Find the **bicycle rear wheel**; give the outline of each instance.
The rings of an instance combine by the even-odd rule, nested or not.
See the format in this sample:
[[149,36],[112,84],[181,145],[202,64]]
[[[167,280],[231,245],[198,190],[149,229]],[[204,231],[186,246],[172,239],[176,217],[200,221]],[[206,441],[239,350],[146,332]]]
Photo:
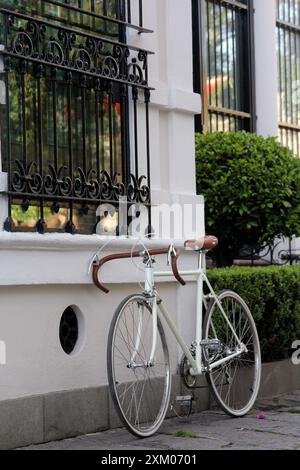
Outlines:
[[169,356],[166,339],[161,322],[158,317],[157,330],[157,345],[153,364],[148,364],[152,347],[152,308],[147,298],[143,295],[130,295],[120,304],[115,313],[110,328],[108,340],[107,357],[108,378],[111,395],[120,419],[131,433],[139,437],[148,437],[154,434],[160,427],[165,417],[168,407],[170,397],[171,381]]
[[[220,293],[218,297],[223,309],[235,331],[237,336],[242,343],[247,347],[247,351],[212,370],[207,375],[207,380],[210,388],[217,402],[225,412],[232,416],[237,417],[243,416],[249,412],[254,404],[259,390],[261,373],[261,364],[260,345],[255,323],[248,307],[241,297],[234,292],[226,290]],[[221,359],[235,352],[238,344],[216,301],[212,301],[208,307],[204,322],[204,339],[209,340],[218,339],[220,343],[220,350],[216,356],[216,352],[211,352],[208,359],[210,359],[212,363],[216,360]]]

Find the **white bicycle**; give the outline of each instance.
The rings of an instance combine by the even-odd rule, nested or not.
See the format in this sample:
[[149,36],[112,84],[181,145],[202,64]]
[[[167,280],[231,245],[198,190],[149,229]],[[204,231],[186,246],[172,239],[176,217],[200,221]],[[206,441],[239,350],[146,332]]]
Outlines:
[[[240,417],[248,413],[254,404],[259,390],[261,371],[260,345],[255,323],[248,307],[241,297],[233,291],[225,290],[218,294],[215,293],[206,275],[206,253],[218,245],[216,237],[208,236],[199,240],[185,241],[185,248],[196,252],[199,258],[198,269],[179,273],[177,267],[178,251],[172,245],[168,248],[110,255],[93,263],[93,279],[96,286],[106,293],[110,292],[100,281],[98,276],[100,268],[108,261],[133,257],[142,257],[145,275],[144,291],[140,294],[130,295],[122,301],[116,310],[111,325],[108,338],[107,361],[108,376],[111,395],[120,418],[129,431],[140,438],[152,436],[159,429],[166,415],[170,401],[171,381],[170,363],[167,343],[160,316],[164,319],[184,353],[181,365],[181,374],[186,386],[193,389],[197,376],[205,374],[209,387],[216,401],[226,413],[234,417]],[[163,303],[155,286],[155,277],[170,276],[170,271],[154,272],[155,255],[167,254],[175,277],[184,286],[186,284],[181,276],[197,276],[196,338],[192,345],[186,344]],[[207,286],[208,294],[203,291],[204,284]]]

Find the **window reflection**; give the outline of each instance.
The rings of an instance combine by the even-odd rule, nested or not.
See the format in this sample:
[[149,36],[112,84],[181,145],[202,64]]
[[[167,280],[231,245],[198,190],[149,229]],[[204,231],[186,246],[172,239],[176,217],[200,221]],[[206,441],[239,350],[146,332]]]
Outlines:
[[[17,61],[9,73],[9,119],[12,163],[17,160],[24,161],[24,155],[27,155],[27,162],[39,164],[40,153],[39,136],[39,120],[41,119],[42,134],[41,139],[45,176],[49,170],[49,162],[55,170],[63,168],[60,178],[70,173],[70,159],[72,159],[74,174],[78,174],[78,167],[82,167],[84,149],[86,153],[87,168],[85,173],[93,171],[98,179],[101,172],[106,170],[110,176],[119,175],[119,179],[123,181],[121,129],[124,112],[120,102],[120,84],[113,84],[110,93],[105,88],[105,84],[101,82],[101,88],[96,92],[94,79],[88,77],[83,85],[80,74],[73,74],[70,96],[70,107],[68,103],[68,87],[66,71],[56,70],[54,77],[52,68],[46,66],[41,69],[42,78],[38,80],[35,65],[27,62],[26,70],[21,71],[21,61]],[[66,20],[71,24],[81,23],[82,15],[66,11],[47,2],[0,0],[0,6],[16,10],[22,10],[22,13],[33,15],[43,12],[47,15]],[[33,201],[29,202],[25,200],[12,203],[12,218],[17,228],[35,230],[36,224],[40,217],[39,205]],[[68,201],[57,204],[44,201],[44,217],[48,230],[62,231],[69,218]],[[91,233],[96,219],[94,209],[82,206],[74,208],[73,222],[80,233]],[[2,103],[0,111],[1,115],[1,137],[2,143],[7,142],[6,113],[6,103]],[[2,170],[7,171],[6,151],[5,144],[2,153]],[[107,15],[113,15],[115,0],[107,3]],[[113,35],[116,25],[107,22],[107,35]],[[103,1],[94,1],[95,11],[103,9]],[[82,8],[91,8],[91,1],[81,1]],[[85,16],[85,27],[91,19]],[[39,94],[41,102],[41,113],[39,107]],[[4,75],[1,79],[4,88]],[[85,150],[82,144],[85,138]],[[73,1],[68,4],[79,4]],[[52,34],[51,27],[48,35]]]
[[278,103],[280,127],[279,137],[282,143],[287,146],[300,155],[300,31],[292,26],[300,27],[300,0],[277,0],[277,13],[278,17],[277,26],[277,41],[278,63]]
[[[249,127],[250,114],[247,120],[238,116],[233,118],[230,110],[250,113],[249,98],[250,93],[249,74],[249,42],[247,25],[248,17],[248,9],[237,8],[233,3],[221,2],[217,0],[206,0],[206,60],[207,80],[206,89],[209,112],[213,114],[209,121],[209,131],[224,130],[237,130]],[[247,0],[241,2],[248,6]]]

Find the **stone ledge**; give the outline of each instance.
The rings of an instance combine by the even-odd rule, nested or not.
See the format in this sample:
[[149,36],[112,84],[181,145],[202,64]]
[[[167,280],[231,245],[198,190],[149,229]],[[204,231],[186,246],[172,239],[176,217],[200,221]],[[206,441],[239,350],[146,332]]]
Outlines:
[[[108,386],[101,387],[52,393],[45,395],[28,397],[0,402],[0,449],[8,449],[57,440],[119,427],[120,423],[109,396]],[[300,366],[293,366],[290,360],[276,362],[263,365],[261,389],[258,398],[268,398],[295,391],[300,389]],[[194,412],[209,410],[211,403],[208,389],[205,385],[205,378],[201,377],[199,384],[203,388],[195,390]],[[179,377],[174,375],[171,401],[179,394],[187,394],[187,389],[182,385]],[[169,412],[167,417],[173,417],[174,413]]]

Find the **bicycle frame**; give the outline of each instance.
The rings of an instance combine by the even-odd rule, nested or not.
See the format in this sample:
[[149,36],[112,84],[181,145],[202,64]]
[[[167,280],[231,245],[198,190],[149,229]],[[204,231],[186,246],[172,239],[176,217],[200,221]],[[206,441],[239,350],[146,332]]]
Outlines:
[[[247,348],[240,341],[220,302],[209,281],[206,275],[205,253],[200,251],[198,261],[198,268],[194,270],[181,271],[180,275],[187,277],[192,276],[196,277],[197,285],[196,333],[195,346],[195,358],[191,353],[190,347],[187,345],[164,305],[155,288],[155,277],[168,277],[172,275],[171,271],[161,272],[155,272],[152,263],[146,265],[145,270],[145,295],[152,299],[152,320],[153,324],[152,345],[151,352],[148,364],[153,364],[157,341],[157,313],[158,309],[168,325],[191,365],[190,373],[195,376],[200,375],[208,371],[208,367],[203,365],[202,350],[202,344],[203,334],[202,330],[203,314],[203,306],[207,309],[208,300],[212,299],[216,302],[235,338],[238,345],[236,351],[224,358],[215,361],[209,365],[209,370],[214,369],[247,351]],[[137,336],[133,360],[139,347],[140,338]],[[204,282],[209,290],[209,294],[204,296],[203,289]],[[141,323],[137,329],[141,331]],[[142,314],[139,319],[142,323]]]

